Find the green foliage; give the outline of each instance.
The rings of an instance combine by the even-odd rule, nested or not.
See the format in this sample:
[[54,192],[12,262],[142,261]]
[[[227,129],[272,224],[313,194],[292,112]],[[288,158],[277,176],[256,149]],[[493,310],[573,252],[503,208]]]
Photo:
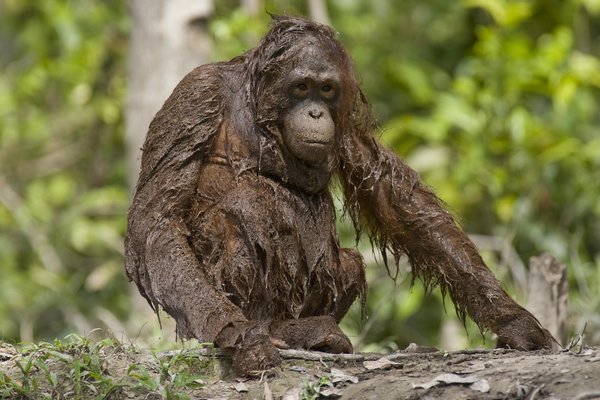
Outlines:
[[141,388],[146,392],[159,394],[164,399],[190,399],[185,390],[197,389],[204,386],[204,372],[210,365],[209,360],[199,361],[203,359],[197,350],[186,351],[182,350],[171,356],[163,356],[153,355],[158,367],[158,376],[149,372],[147,368],[140,364],[132,364],[128,369],[127,375],[132,378],[137,382],[136,388]]
[[54,398],[61,393],[71,392],[74,398],[80,399],[87,398],[103,399],[127,385],[125,382],[116,382],[109,376],[104,373],[103,358],[107,352],[115,348],[117,343],[109,339],[94,342],[86,338],[72,335],[65,341],[56,340],[52,343],[42,342],[38,344],[31,344],[20,346],[19,350],[23,355],[14,361],[22,375],[18,378],[11,377],[4,373],[0,376],[0,393],[4,398],[19,396],[26,398]]
[[303,400],[316,400],[326,396],[321,396],[321,391],[328,388],[333,388],[334,385],[329,376],[321,376],[315,381],[305,381],[301,392],[299,398]]
[[[17,346],[20,355],[15,358],[18,373],[0,372],[0,398],[34,398],[53,399],[68,394],[68,398],[85,399],[125,398],[139,396],[149,397],[155,394],[164,399],[190,399],[189,392],[204,385],[205,372],[212,362],[208,357],[199,355],[203,345],[195,349],[182,350],[172,355],[154,355],[152,360],[146,363],[136,361],[126,355],[138,351],[132,347],[125,347],[112,339],[97,341],[76,335],[70,335],[63,341],[56,339],[52,343],[26,344]],[[127,374],[117,377],[110,374],[111,370],[126,370]]]
[[96,325],[93,321],[108,313],[124,319],[127,315],[128,301],[125,281],[122,276],[122,242],[128,197],[125,181],[122,116],[125,76],[124,65],[127,46],[127,16],[124,1],[51,1],[7,1],[0,4],[0,101],[0,263],[3,269],[0,284],[0,337],[14,339],[50,338],[73,330],[88,331]]
[[[569,266],[571,285],[571,329],[579,331],[588,320],[591,332],[600,332],[600,216],[598,185],[600,178],[600,2],[596,0],[464,0],[392,1],[328,0],[330,20],[355,61],[360,81],[380,122],[382,140],[404,157],[459,217],[467,231],[503,239],[506,246],[515,248],[523,260],[547,250]],[[129,318],[129,293],[122,271],[122,244],[128,200],[124,163],[123,116],[128,24],[126,1],[8,0],[0,3],[0,213],[0,337],[13,340],[54,337],[74,330],[84,332],[104,321]],[[370,296],[365,321],[357,307],[342,324],[361,349],[404,348],[411,341],[439,346],[439,333],[447,318],[455,319],[451,304],[447,304],[447,317],[439,293],[426,294],[418,282],[410,289],[410,275],[403,269],[396,287],[383,268],[369,268]],[[270,17],[261,11],[256,17],[243,13],[237,0],[215,1],[216,14],[209,25],[216,45],[214,60],[229,59],[252,47],[266,30]],[[496,249],[483,249],[486,262],[522,302],[523,294],[511,278],[514,273]],[[166,375],[150,382],[142,370],[133,368],[130,376],[140,385],[167,394],[165,388],[188,384]],[[263,8],[274,14],[307,14],[307,1],[267,0]],[[354,234],[345,221],[340,223],[343,246],[354,246]],[[470,344],[482,344],[478,330],[468,322]],[[360,243],[365,256],[370,254],[370,243]],[[589,334],[590,343],[600,343],[600,335]],[[23,361],[23,370],[41,367]],[[46,381],[56,381],[49,371]]]

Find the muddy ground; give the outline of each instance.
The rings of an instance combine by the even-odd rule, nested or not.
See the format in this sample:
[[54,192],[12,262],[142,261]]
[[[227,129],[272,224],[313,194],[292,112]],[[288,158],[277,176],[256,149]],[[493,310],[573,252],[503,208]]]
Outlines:
[[[77,385],[78,393],[70,382],[73,377],[73,361],[77,354],[93,354],[79,349],[49,350],[38,349],[20,352],[12,346],[2,345],[0,349],[0,370],[4,375],[4,398],[17,398],[17,384],[25,388],[22,368],[31,359],[43,360],[43,366],[37,361],[31,363],[28,390],[22,389],[20,398],[76,398],[155,399],[168,398],[217,399],[305,399],[330,398],[353,399],[530,399],[600,399],[600,348],[586,347],[566,352],[521,352],[509,350],[473,350],[449,353],[418,347],[384,356],[370,353],[339,356],[315,352],[282,351],[284,362],[280,367],[253,379],[236,379],[228,374],[228,360],[221,355],[205,357],[207,349],[175,351],[155,354],[149,351],[128,349],[123,346],[106,346],[99,350],[96,362],[102,377],[96,379],[95,387]],[[175,386],[171,384],[169,392],[164,390],[169,379],[175,383],[176,371],[182,371],[175,362],[197,360],[202,366],[202,380],[195,380],[199,387]],[[86,377],[80,372],[75,376],[84,383],[92,381],[93,373]],[[52,388],[47,386],[43,376],[56,378]],[[94,371],[93,363],[84,368],[78,366],[78,371]],[[113,387],[100,386],[106,382],[121,382]],[[40,376],[35,385],[30,385],[35,374]],[[7,389],[6,382],[12,385],[13,389]],[[139,371],[148,371],[147,377]],[[164,385],[154,385],[160,381]]]
[[[364,355],[365,361],[343,359],[335,362],[330,356],[328,361],[311,361],[289,358],[274,376],[265,379],[268,385],[266,399],[270,390],[274,398],[298,398],[297,392],[305,396],[319,390],[322,397],[349,399],[509,399],[583,399],[600,398],[600,350],[591,348],[578,353],[551,353],[545,352],[527,353],[512,351],[483,351],[415,353],[400,352],[382,358],[369,354]],[[209,398],[247,398],[258,399],[265,398],[265,382],[250,381],[245,383],[249,393],[237,393],[234,385],[221,382],[208,388],[200,395]],[[306,391],[307,382],[313,382],[312,390]]]

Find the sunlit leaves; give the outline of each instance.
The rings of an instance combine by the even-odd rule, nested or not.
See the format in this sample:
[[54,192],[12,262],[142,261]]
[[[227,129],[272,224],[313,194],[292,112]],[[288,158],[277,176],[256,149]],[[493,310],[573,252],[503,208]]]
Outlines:
[[600,15],[600,0],[580,0],[581,2],[586,8],[589,12],[596,15]]
[[508,26],[515,25],[523,21],[532,14],[532,2],[523,0],[463,0],[463,4],[467,7],[479,7],[485,9],[493,18],[496,23],[502,26]]
[[[587,286],[598,299],[600,256],[600,89],[599,30],[600,0],[529,1],[519,0],[444,0],[366,1],[327,0],[331,21],[355,61],[361,86],[371,101],[380,124],[383,140],[420,172],[470,232],[514,237],[514,244],[524,259],[546,250],[563,259],[578,276],[572,290]],[[17,207],[0,206],[0,336],[13,339],[32,328],[35,335],[54,335],[74,320],[66,316],[75,310],[90,316],[99,308],[125,311],[127,295],[121,257],[127,202],[122,131],[128,16],[124,1],[0,0],[0,175],[18,196]],[[377,339],[392,347],[394,341],[436,337],[441,316],[439,298],[428,297],[424,306],[420,287],[408,294],[403,286],[393,293],[378,280],[376,267],[372,277],[370,311],[381,318],[364,340]],[[264,11],[253,17],[242,12],[236,0],[219,0],[210,27],[215,42],[213,59],[226,60],[254,46],[271,19]],[[64,269],[61,273],[48,270],[32,235],[44,237]],[[267,0],[264,8],[275,14],[304,12],[307,1]],[[341,235],[347,246],[354,245],[354,235],[348,228]],[[593,307],[593,296],[575,302],[583,310]]]
[[[2,269],[0,304],[10,303],[10,309],[0,309],[0,335],[7,339],[18,339],[20,334],[40,336],[57,334],[75,321],[68,318],[61,322],[61,315],[79,312],[83,315],[93,315],[97,306],[118,310],[127,299],[126,292],[100,301],[96,293],[102,280],[92,279],[97,284],[78,290],[87,275],[109,263],[115,265],[122,262],[122,239],[125,227],[124,217],[128,201],[125,186],[122,127],[127,17],[125,3],[118,1],[99,2],[94,0],[76,1],[8,1],[0,4],[0,40],[3,50],[0,55],[0,155],[2,192],[11,194],[11,202],[0,202],[0,262]],[[104,283],[107,293],[121,286],[121,278],[104,274],[113,281]]]

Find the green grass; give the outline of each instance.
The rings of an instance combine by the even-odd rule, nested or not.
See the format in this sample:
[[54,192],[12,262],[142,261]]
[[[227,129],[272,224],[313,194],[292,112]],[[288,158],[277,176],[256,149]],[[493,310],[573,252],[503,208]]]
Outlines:
[[329,376],[321,376],[315,381],[311,381],[305,380],[303,386],[300,396],[300,400],[316,400],[321,398],[321,391],[326,388],[331,388],[334,386]]
[[156,396],[165,399],[189,399],[191,390],[202,388],[208,375],[212,370],[215,360],[205,355],[206,345],[200,345],[194,348],[172,352],[143,354],[133,345],[124,345],[113,339],[104,339],[96,341],[89,338],[76,335],[71,335],[63,340],[56,339],[53,343],[23,344],[14,346],[18,355],[0,364],[0,398],[33,399],[117,399],[129,396],[148,398]]

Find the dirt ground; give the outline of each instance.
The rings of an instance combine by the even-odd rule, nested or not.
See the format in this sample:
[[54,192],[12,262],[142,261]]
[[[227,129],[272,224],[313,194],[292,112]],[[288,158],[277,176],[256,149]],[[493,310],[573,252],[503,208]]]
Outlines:
[[[211,387],[207,387],[200,396],[208,398],[266,399],[270,390],[273,399],[282,398],[288,399],[297,398],[299,392],[305,396],[320,390],[320,398],[365,399],[385,400],[390,399],[542,399],[600,399],[600,348],[589,348],[578,353],[571,352],[559,353],[539,352],[529,353],[506,350],[420,353],[400,352],[382,358],[372,354],[363,354],[364,359],[334,361],[335,357],[328,356],[329,361],[310,361],[288,358],[275,376],[264,379],[268,386],[265,397],[265,383],[258,381],[244,382],[249,389],[248,393],[236,393],[235,385],[220,382]],[[307,382],[312,382],[313,391],[306,392]]]
[[[228,360],[222,356],[204,357],[203,353],[183,354],[179,351],[155,354],[148,351],[126,349],[118,346],[107,346],[99,352],[98,364],[103,376],[122,383],[104,392],[99,385],[87,395],[82,391],[77,397],[68,383],[55,382],[53,388],[43,388],[43,379],[38,381],[35,392],[19,396],[5,388],[3,398],[37,398],[45,392],[51,398],[105,398],[150,399],[173,398],[210,399],[378,399],[529,399],[600,399],[600,348],[583,347],[576,351],[560,352],[521,352],[509,350],[471,350],[448,353],[414,346],[408,350],[387,355],[368,353],[338,356],[319,352],[282,351],[284,362],[280,367],[251,379],[237,379],[228,374]],[[151,384],[182,370],[173,361],[185,358],[195,360],[203,358],[204,374],[199,388],[180,387],[176,390],[166,391],[160,386]],[[17,383],[24,387],[22,375],[26,359],[37,353],[21,354],[9,345],[0,346],[0,375],[13,386]],[[57,350],[46,350],[43,366],[36,362],[30,363],[43,374],[64,380],[74,368],[65,362],[77,352],[69,350],[56,357]],[[138,371],[148,371],[148,376],[142,375]],[[131,383],[132,377],[137,377],[136,384]],[[86,370],[93,371],[91,363]],[[124,384],[127,378],[131,384]],[[64,372],[57,370],[60,365]]]

